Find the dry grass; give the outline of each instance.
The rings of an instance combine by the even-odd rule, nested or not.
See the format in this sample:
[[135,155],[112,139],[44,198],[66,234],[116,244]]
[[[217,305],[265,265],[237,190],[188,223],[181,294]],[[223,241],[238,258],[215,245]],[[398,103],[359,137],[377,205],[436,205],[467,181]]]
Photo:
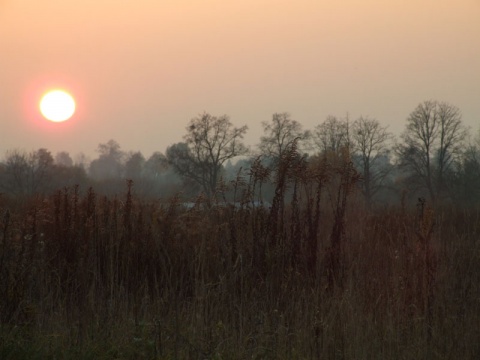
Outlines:
[[98,198],[92,190],[81,196],[78,188],[65,189],[48,198],[37,198],[11,211],[6,204],[0,210],[0,358],[166,359],[474,359],[480,356],[479,336],[480,332],[480,214],[478,210],[432,209],[422,201],[410,209],[398,207],[368,210],[355,193],[354,184],[359,179],[352,169],[347,154],[305,162],[293,149],[282,161],[272,176],[277,187],[271,209],[253,206],[269,173],[257,162],[250,175],[232,184],[240,206],[201,206],[204,199],[198,199],[198,208],[184,209],[177,197],[167,203],[141,202],[135,198],[131,181],[127,187],[127,194],[118,198]]

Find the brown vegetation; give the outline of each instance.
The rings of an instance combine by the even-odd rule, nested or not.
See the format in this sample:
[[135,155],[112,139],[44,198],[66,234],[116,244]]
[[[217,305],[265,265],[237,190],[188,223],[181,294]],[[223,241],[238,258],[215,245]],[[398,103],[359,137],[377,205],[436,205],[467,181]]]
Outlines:
[[475,358],[479,356],[480,273],[479,258],[480,212],[473,209],[433,208],[421,198],[417,205],[371,209],[356,195],[355,184],[359,179],[346,152],[327,155],[305,162],[293,147],[284,153],[275,172],[275,194],[271,208],[259,206],[259,190],[270,172],[257,161],[246,179],[240,177],[229,187],[235,190],[236,203],[222,203],[222,193],[217,194],[217,203],[199,197],[194,208],[185,209],[177,196],[167,203],[141,201],[134,196],[134,184],[128,182],[126,195],[119,197],[99,197],[91,190],[81,196],[78,187],[66,188],[49,197],[37,197],[16,208],[0,203],[0,358],[191,359],[390,359]]

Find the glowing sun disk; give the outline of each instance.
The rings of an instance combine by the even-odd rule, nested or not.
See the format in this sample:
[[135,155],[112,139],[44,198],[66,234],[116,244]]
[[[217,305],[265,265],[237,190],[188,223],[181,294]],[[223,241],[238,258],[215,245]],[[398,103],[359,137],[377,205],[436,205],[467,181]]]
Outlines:
[[67,120],[74,114],[76,106],[73,97],[68,93],[66,91],[57,89],[47,92],[42,98],[40,102],[40,110],[43,116],[48,120],[55,122],[61,122]]

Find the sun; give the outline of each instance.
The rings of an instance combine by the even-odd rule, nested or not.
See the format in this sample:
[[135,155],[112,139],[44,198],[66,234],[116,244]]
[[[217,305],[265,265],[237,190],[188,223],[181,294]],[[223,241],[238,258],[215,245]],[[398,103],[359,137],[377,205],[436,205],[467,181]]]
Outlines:
[[48,120],[54,122],[62,122],[71,118],[75,111],[76,107],[75,100],[69,93],[64,90],[59,89],[55,89],[50,91],[43,95],[39,105],[42,115]]

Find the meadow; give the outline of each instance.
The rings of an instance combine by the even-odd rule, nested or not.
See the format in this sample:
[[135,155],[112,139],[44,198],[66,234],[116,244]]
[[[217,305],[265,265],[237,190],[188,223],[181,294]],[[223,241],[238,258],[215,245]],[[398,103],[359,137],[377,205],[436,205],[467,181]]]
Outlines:
[[[404,198],[398,205],[367,206],[355,186],[360,179],[347,158],[306,162],[292,155],[282,160],[273,175],[257,161],[248,173],[220,187],[214,199],[198,196],[193,207],[186,208],[180,195],[164,201],[136,197],[134,183],[127,181],[125,193],[109,198],[76,186],[62,189],[49,196],[38,196],[15,202],[0,197],[0,359],[478,359],[480,355],[480,209],[447,205],[433,205],[423,199]],[[270,204],[262,204],[262,186],[270,175],[276,191]]]

